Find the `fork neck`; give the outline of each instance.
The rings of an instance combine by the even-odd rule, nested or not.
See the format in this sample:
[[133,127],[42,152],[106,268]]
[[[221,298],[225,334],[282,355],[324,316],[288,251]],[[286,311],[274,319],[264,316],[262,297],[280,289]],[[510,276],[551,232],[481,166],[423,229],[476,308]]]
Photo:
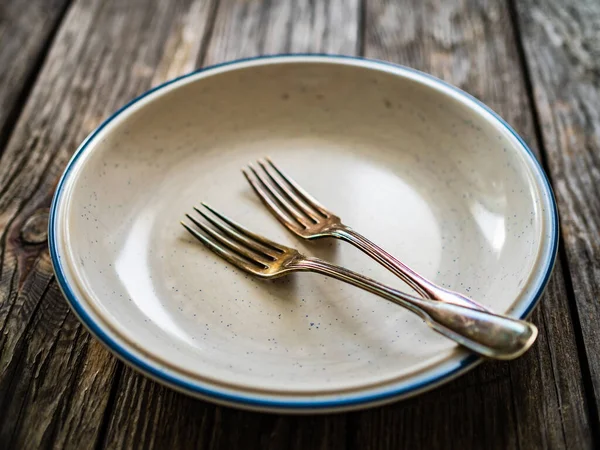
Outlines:
[[389,253],[362,235],[351,228],[343,224],[332,230],[332,234],[341,239],[353,245],[367,254],[383,265],[399,277],[420,295],[429,298],[435,298],[436,287],[430,281],[423,277]]
[[[410,296],[402,292],[363,275],[352,271],[341,266],[313,257],[305,257],[293,263],[294,269],[299,270],[317,273],[346,282],[387,299],[395,303],[400,304],[418,314],[422,314],[421,310],[415,306],[421,304],[421,299]],[[404,300],[410,297],[411,301]]]

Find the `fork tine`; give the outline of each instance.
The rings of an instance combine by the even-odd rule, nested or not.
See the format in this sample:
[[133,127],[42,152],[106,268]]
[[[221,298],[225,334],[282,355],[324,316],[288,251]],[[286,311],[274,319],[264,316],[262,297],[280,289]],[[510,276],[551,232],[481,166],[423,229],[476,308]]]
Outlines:
[[186,213],[186,217],[216,241],[234,251],[255,264],[264,268],[268,268],[267,263],[269,262],[267,258],[258,254],[237,242],[230,239],[224,236],[218,232],[194,218]]
[[307,192],[296,182],[292,178],[288,176],[280,169],[275,165],[269,157],[265,158],[268,163],[278,174],[283,179],[300,194],[307,203],[326,217],[330,217],[332,214],[321,204],[313,197]]
[[241,233],[253,239],[259,243],[274,250],[279,253],[285,252],[286,248],[281,245],[262,236],[252,232],[245,228],[241,225],[216,210],[206,203],[205,202],[201,202],[202,205],[210,211],[216,216],[224,222]]
[[198,231],[192,228],[182,221],[181,224],[189,233],[205,245],[210,250],[237,267],[243,270],[256,274],[264,267],[255,263],[248,261],[231,251],[218,245],[213,241]]
[[295,192],[294,187],[285,182],[280,181],[279,176],[273,174],[271,168],[263,160],[259,160],[258,163],[276,186],[300,209],[316,223],[321,219],[318,212],[311,207]]
[[[216,228],[217,228],[232,238],[248,246],[261,255],[268,259],[274,260],[277,253],[277,251],[273,249],[261,244],[237,231],[229,225],[218,221],[208,215],[195,206],[194,208],[202,217]],[[207,209],[213,211],[212,209],[207,207]]]
[[255,170],[253,166],[249,166],[250,169],[258,179],[259,181],[279,203],[299,224],[306,228],[308,224],[307,220],[303,214],[287,199],[283,196],[275,186],[274,187],[270,180],[270,177],[266,177],[261,173]]
[[292,230],[297,230],[300,226],[291,220],[287,214],[281,209],[277,203],[269,194],[265,188],[251,177],[247,170],[241,169],[244,175],[256,193],[265,204],[286,227]]

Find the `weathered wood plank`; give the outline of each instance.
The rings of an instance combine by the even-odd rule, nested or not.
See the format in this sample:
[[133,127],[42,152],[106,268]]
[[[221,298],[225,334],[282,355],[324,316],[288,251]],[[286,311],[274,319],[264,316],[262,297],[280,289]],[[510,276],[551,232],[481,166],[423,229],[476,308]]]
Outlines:
[[236,0],[221,0],[219,7],[219,14],[216,21],[204,64],[208,65],[228,60],[265,54],[286,53],[326,53],[357,54],[359,47],[359,2],[355,0],[348,1],[338,0],[313,2],[309,0],[272,2],[263,0],[252,2]]
[[50,0],[12,1],[0,1],[0,155],[20,110],[22,105],[34,80],[55,32],[62,18],[70,0]]
[[573,283],[575,305],[588,361],[596,411],[600,410],[600,334],[597,323],[600,315],[600,190],[600,2],[593,0],[583,0],[576,2],[564,2],[549,0],[530,0],[515,3],[534,93],[535,105],[540,121],[547,162],[558,202],[562,226],[562,233],[569,265],[569,275]]
[[[444,388],[403,404],[392,405],[377,411],[362,413],[352,420],[350,429],[356,431],[357,448],[499,448],[588,448],[592,446],[572,322],[570,317],[561,264],[557,264],[553,279],[532,319],[540,328],[540,337],[534,348],[517,361],[484,365],[468,376]],[[365,56],[396,61],[434,74],[468,91],[484,101],[514,125],[536,152],[537,146],[532,117],[509,11],[504,3],[483,0],[438,2],[433,0],[396,2],[385,0],[371,0],[367,2]],[[397,430],[385,445],[376,446],[376,436],[381,436],[385,428]]]
[[173,2],[78,0],[69,10],[0,162],[0,412],[0,448],[38,448],[42,446],[63,446],[71,448],[92,448],[97,441],[112,385],[112,379],[118,363],[86,332],[68,308],[54,281],[46,244],[46,233],[48,208],[55,185],[69,157],[82,140],[102,119],[119,106],[166,76],[192,68],[209,16],[211,1],[184,0]]

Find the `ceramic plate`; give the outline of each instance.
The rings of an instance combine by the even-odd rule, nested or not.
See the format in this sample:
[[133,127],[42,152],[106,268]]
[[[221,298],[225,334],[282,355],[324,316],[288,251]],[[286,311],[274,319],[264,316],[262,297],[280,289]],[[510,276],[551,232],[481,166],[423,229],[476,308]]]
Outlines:
[[94,335],[125,362],[157,380],[193,395],[241,407],[275,411],[325,411],[363,407],[412,395],[446,381],[474,366],[479,359],[431,330],[413,313],[357,289],[315,274],[298,274],[271,282],[255,279],[233,268],[189,237],[178,221],[202,200],[260,234],[409,291],[401,281],[351,246],[331,239],[306,243],[292,236],[263,207],[239,171],[245,164],[266,154],[344,221],[435,282],[467,294],[496,311],[524,318],[536,304],[553,266],[557,245],[557,214],[551,190],[543,172],[525,144],[507,124],[473,97],[428,75],[388,63],[344,57],[296,55],[260,58],[229,63],[192,73],[155,88],[120,109],[87,138],[72,158],[58,187],[51,212],[50,247],[57,278],[72,308]]

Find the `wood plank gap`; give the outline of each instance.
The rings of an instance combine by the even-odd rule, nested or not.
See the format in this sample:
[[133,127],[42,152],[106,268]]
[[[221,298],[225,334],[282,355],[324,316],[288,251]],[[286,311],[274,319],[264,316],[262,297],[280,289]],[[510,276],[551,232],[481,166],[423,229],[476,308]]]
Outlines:
[[518,60],[520,65],[526,92],[527,100],[532,116],[533,128],[540,152],[538,158],[541,165],[546,174],[549,181],[550,179],[550,173],[547,161],[545,145],[535,100],[533,93],[533,85],[529,68],[527,61],[519,23],[516,8],[514,4],[514,0],[507,0],[508,10],[513,31]]
[[33,64],[31,72],[29,73],[21,90],[17,97],[17,100],[8,114],[4,127],[0,131],[0,157],[1,157],[8,141],[25,106],[30,93],[31,93],[36,82],[58,32],[61,26],[69,8],[74,0],[69,0],[62,8],[58,15],[58,19],[52,28],[47,39]]
[[[519,420],[518,413],[517,415],[518,406],[515,395],[511,395],[510,398],[512,407],[510,412],[513,418],[514,424],[518,424]],[[520,433],[516,433],[516,446],[518,450],[522,450],[521,440],[519,434]],[[513,377],[509,375],[508,380],[511,390],[511,391],[515,392],[515,388],[513,382]]]
[[367,10],[366,0],[360,0],[359,5],[358,23],[357,52],[358,56],[365,57],[366,45],[366,32],[367,22],[366,18]]
[[[567,443],[567,431],[565,428],[565,418],[562,412],[562,410],[559,405],[559,413],[561,418],[561,428],[564,442]],[[539,314],[540,318],[546,331],[546,333],[549,328],[549,324],[547,318],[545,314]],[[557,400],[558,404],[561,405],[561,400],[559,387],[557,383],[554,383],[555,393]],[[552,352],[552,347],[549,338],[546,342],[547,349],[549,354],[553,353]],[[569,318],[574,330],[576,328],[573,322],[572,314],[569,314]],[[562,261],[559,256],[559,263],[561,267],[565,266],[561,264]],[[568,288],[563,279],[563,283],[565,284],[565,289],[567,292]],[[567,304],[569,308],[570,302],[567,297]],[[579,349],[577,352],[580,360],[581,360]],[[556,368],[553,364],[553,372],[556,372]],[[576,349],[577,347],[577,341],[576,343]],[[556,375],[555,378],[559,378]],[[580,371],[582,370],[580,367]],[[588,417],[589,419],[589,412]],[[585,393],[585,387],[584,390]]]
[[[581,375],[585,396],[585,405],[590,423],[600,423],[600,413],[596,404],[591,370],[585,349],[585,343],[578,310],[576,304],[575,292],[572,279],[568,255],[562,242],[558,248],[557,262],[565,268],[563,276],[567,298],[567,304],[573,329],[580,366]],[[537,106],[534,95],[533,84],[522,37],[515,0],[507,0],[508,9],[514,33],[519,62],[522,69],[527,98],[531,110],[534,130],[540,153],[540,163],[551,183],[550,169],[548,165],[546,148]],[[590,427],[595,448],[600,448],[600,427]],[[559,238],[563,243],[562,227],[559,231]]]
[[[272,0],[265,0],[261,3],[260,12],[260,23],[268,23],[269,17],[269,13],[272,8]],[[260,28],[258,42],[258,47],[261,54],[265,54],[265,50],[267,38],[267,30],[263,28]],[[311,17],[314,24],[314,14]]]
[[[569,265],[568,256],[565,247],[561,244],[559,247],[558,257],[566,269],[563,275],[568,302],[567,302],[573,324],[574,336],[580,364],[581,375],[585,396],[585,407],[588,412],[589,424],[598,424],[600,420],[600,415],[595,400],[594,389],[590,365],[586,355],[584,338],[582,330],[580,326],[580,318],[576,303],[575,293]],[[593,448],[600,448],[600,428],[596,426],[591,426],[590,431],[592,435]]]
[[207,21],[207,25],[203,35],[202,40],[198,54],[196,60],[196,68],[203,68],[210,42],[212,38],[214,30],[214,26],[220,4],[220,0],[213,0],[209,12],[209,17]]
[[108,431],[110,424],[110,422],[115,405],[124,368],[124,363],[118,360],[111,386],[110,392],[99,428],[98,437],[94,448],[97,450],[103,449],[107,447]]

